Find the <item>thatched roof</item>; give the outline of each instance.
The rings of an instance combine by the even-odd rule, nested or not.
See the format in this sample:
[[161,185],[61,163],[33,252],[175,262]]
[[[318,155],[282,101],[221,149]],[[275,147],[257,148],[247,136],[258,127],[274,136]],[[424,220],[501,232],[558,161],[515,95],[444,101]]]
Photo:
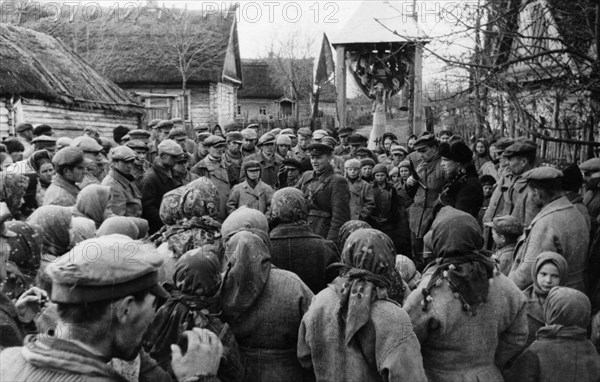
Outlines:
[[274,68],[271,67],[267,61],[261,60],[244,59],[242,62],[242,70],[244,82],[244,88],[238,92],[238,98],[241,99],[257,98],[278,99],[285,95],[284,89],[280,86],[274,78]]
[[19,20],[24,25],[49,34],[60,39],[84,57],[102,73],[118,84],[182,84],[182,75],[178,67],[178,50],[190,63],[190,69],[186,73],[188,84],[194,84],[225,81],[239,85],[241,81],[241,64],[235,12],[235,8],[217,13],[203,13],[199,11],[161,8],[152,5],[136,7],[127,14],[123,8],[111,9],[101,7],[90,23],[90,14],[82,15],[83,7],[78,7],[71,19],[61,18],[57,23],[55,15]]
[[48,35],[24,28],[0,24],[0,96],[19,96],[88,107],[111,109],[139,113],[143,112],[142,108],[133,97],[103,76],[78,55],[66,47],[63,43]]

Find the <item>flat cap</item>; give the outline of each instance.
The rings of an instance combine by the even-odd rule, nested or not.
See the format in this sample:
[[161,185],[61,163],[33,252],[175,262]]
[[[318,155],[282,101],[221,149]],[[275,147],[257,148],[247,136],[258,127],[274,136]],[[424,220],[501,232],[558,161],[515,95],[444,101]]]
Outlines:
[[333,148],[330,146],[325,144],[319,143],[314,143],[307,146],[306,151],[309,155],[317,156],[326,154],[330,154],[333,152]]
[[222,137],[215,135],[211,135],[203,141],[203,145],[209,147],[217,147],[222,146],[226,144],[226,140]]
[[259,147],[266,144],[275,144],[276,140],[276,136],[269,132],[264,134],[263,134],[258,141],[257,144]]
[[319,140],[329,135],[326,130],[320,129],[319,130],[315,130],[312,134],[312,139]]
[[125,143],[131,140],[131,137],[129,133],[128,133],[123,136],[122,135],[121,142],[121,143]]
[[390,149],[390,152],[391,154],[398,153],[406,155],[408,154],[408,150],[403,146],[399,145],[392,145]]
[[409,169],[411,168],[411,164],[409,160],[405,160],[399,163],[398,168],[404,168],[404,167]]
[[175,118],[171,119],[171,121],[173,124],[184,124],[183,119],[179,118]]
[[[85,240],[47,267],[46,271],[52,281],[51,301],[58,303],[80,304],[121,298],[146,290],[155,295],[161,297],[168,298],[169,294],[158,284],[159,280],[158,271],[163,262],[151,244],[145,244],[119,234],[112,234],[93,239]],[[115,257],[116,253],[127,254],[129,261]]]
[[592,172],[600,171],[600,158],[592,158],[580,164],[579,167],[581,171],[594,171]]
[[497,183],[496,179],[493,176],[489,175],[484,175],[479,178],[482,185],[493,185]]
[[356,150],[356,155],[371,157],[373,153],[372,152],[372,151],[365,147],[361,147]]
[[301,168],[302,170],[302,163],[298,160],[294,158],[287,158],[282,161],[282,164],[287,167],[292,167],[300,170]]
[[209,137],[212,135],[211,133],[207,131],[202,131],[204,132],[200,132],[197,136],[198,141],[202,143]]
[[136,129],[129,132],[130,139],[145,139],[149,138],[151,134],[147,131],[143,129]]
[[149,127],[147,128],[152,128],[156,126],[161,120],[159,119],[154,119],[150,121],[149,121],[147,125]]
[[361,163],[361,167],[368,166],[374,167],[375,165],[375,161],[373,159],[369,158],[365,158],[363,159],[362,159],[360,163]]
[[204,132],[204,131],[208,132],[209,128],[210,127],[206,124],[199,124],[195,126],[194,126],[193,130],[199,132]]
[[386,175],[388,174],[388,170],[386,166],[380,163],[380,164],[375,165],[373,168],[373,175],[376,175],[374,174],[382,172],[385,173]]
[[111,156],[112,160],[117,161],[133,161],[137,156],[136,152],[131,149],[130,147],[124,146],[117,146],[111,150]]
[[342,137],[349,136],[353,133],[353,129],[349,128],[343,128],[338,131],[338,137]]
[[162,153],[174,156],[178,156],[182,154],[183,150],[179,144],[173,140],[168,139],[163,141],[157,147],[159,155],[164,154]]
[[246,129],[259,129],[260,127],[257,123],[253,123],[248,125],[247,124]]
[[71,144],[71,147],[76,147],[80,148],[83,152],[92,153],[99,153],[103,148],[96,140],[86,135],[74,138]]
[[50,136],[44,135],[40,135],[42,136],[37,137],[32,140],[32,143],[52,143],[56,144],[57,140],[57,138]]
[[457,141],[450,144],[446,143],[440,144],[439,151],[440,156],[462,164],[465,164],[471,162],[473,157],[473,153],[467,145],[461,141]]
[[311,128],[304,127],[299,129],[298,128],[297,135],[307,137],[309,138],[312,137],[313,133],[310,129]]
[[501,216],[494,218],[492,222],[484,223],[484,225],[493,228],[501,234],[504,235],[509,235],[513,237],[518,237],[523,233],[524,227],[522,223],[515,217],[510,215]]
[[243,140],[242,134],[240,132],[236,131],[231,131],[226,134],[226,142],[234,142],[241,143]]
[[514,156],[525,155],[535,154],[536,150],[537,150],[537,146],[534,142],[530,141],[523,141],[514,143],[505,149],[502,155],[503,157],[510,158]]
[[284,128],[286,129],[281,130],[280,135],[283,135],[296,136],[296,135],[293,130],[294,129],[288,128]]
[[325,144],[333,148],[334,150],[337,145],[337,142],[335,138],[331,136],[324,136],[320,141],[320,143]]
[[507,148],[513,144],[515,143],[514,139],[504,137],[497,140],[493,145],[495,147],[495,151],[501,153]]
[[274,135],[277,136],[280,134],[281,130],[281,128],[275,128],[271,130],[268,132]]
[[28,130],[33,130],[33,125],[29,123],[19,123],[18,125],[17,123],[16,129],[15,127],[16,132],[20,132]]
[[251,128],[246,128],[241,131],[242,138],[250,140],[254,140],[258,139],[258,136],[255,130]]
[[33,132],[34,136],[47,135],[52,135],[52,127],[46,124],[42,124],[33,128]]
[[166,130],[166,129],[170,130],[173,126],[173,122],[170,120],[161,120],[155,127],[161,130]]
[[277,138],[276,142],[278,146],[279,145],[286,145],[291,146],[292,142],[290,136],[284,134],[280,134]]
[[238,131],[237,124],[233,122],[231,122],[226,124],[225,124],[223,128],[226,133],[231,132],[236,132]]
[[562,179],[563,175],[562,171],[550,166],[543,166],[534,168],[522,174],[522,178],[530,182],[530,181],[537,182],[552,181]]
[[61,137],[56,140],[56,145],[60,148],[67,147],[71,145],[72,141],[72,139],[67,137]]
[[184,127],[173,127],[169,132],[169,138],[172,139],[178,137],[186,136],[187,138],[187,133]]
[[348,141],[350,145],[360,145],[368,141],[368,138],[363,135],[359,134],[353,134],[349,136]]
[[429,147],[435,145],[437,142],[436,136],[430,133],[424,133],[415,141],[414,145],[414,149],[416,150],[420,148],[425,146]]
[[84,162],[84,155],[83,151],[79,148],[70,146],[71,147],[66,147],[60,150],[53,156],[52,161],[55,166],[73,166]]

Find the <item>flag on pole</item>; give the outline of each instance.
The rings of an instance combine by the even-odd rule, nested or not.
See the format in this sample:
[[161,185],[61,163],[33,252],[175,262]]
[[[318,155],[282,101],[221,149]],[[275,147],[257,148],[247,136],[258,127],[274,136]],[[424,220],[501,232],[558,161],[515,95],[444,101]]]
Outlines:
[[335,65],[333,59],[333,55],[331,46],[326,35],[327,34],[323,34],[323,39],[316,72],[315,81],[315,85],[322,85],[327,82],[335,70]]

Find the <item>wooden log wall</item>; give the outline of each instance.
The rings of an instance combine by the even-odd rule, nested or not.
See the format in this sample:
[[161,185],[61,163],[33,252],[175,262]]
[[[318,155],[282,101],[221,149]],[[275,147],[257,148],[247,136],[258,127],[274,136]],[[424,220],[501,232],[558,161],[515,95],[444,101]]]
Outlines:
[[0,99],[0,137],[3,137],[8,136],[9,132],[9,112],[5,104],[6,100],[2,99]]

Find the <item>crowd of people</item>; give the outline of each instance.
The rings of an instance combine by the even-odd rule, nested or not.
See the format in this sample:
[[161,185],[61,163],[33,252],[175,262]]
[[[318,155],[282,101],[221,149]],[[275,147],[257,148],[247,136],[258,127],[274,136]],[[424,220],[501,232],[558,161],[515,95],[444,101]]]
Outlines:
[[307,128],[260,131],[260,126],[195,127],[192,132],[181,120],[152,120],[145,129],[115,128],[110,138],[89,127],[78,138],[56,137],[50,125],[17,124],[15,137],[4,137],[0,148],[0,374],[3,381],[266,381],[600,381],[600,157],[562,167],[542,163],[536,142],[524,138],[466,139],[446,131],[410,136],[405,145],[392,132],[382,135],[375,150],[367,149],[367,138],[347,127],[334,131]]

